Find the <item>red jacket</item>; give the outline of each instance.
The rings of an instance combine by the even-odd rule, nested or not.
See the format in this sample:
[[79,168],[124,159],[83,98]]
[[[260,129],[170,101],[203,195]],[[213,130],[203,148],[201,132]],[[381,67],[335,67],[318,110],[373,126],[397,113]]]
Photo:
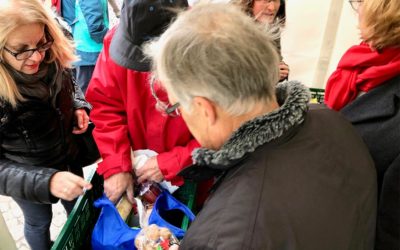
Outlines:
[[56,11],[60,16],[61,14],[61,0],[51,0],[51,6],[53,6],[56,10]]
[[[200,145],[193,138],[181,117],[170,117],[163,114],[155,108],[156,102],[150,91],[149,82],[149,73],[130,70],[116,64],[109,55],[109,47],[116,28],[113,28],[105,37],[103,50],[100,54],[90,83],[85,97],[94,106],[89,116],[96,126],[94,132],[94,137],[99,148],[103,160],[99,165],[97,171],[106,178],[117,173],[131,171],[132,165],[130,153],[132,149],[150,149],[159,153],[157,159],[160,169],[166,180],[169,180],[178,185],[183,184],[182,179],[176,176],[181,169],[191,164],[191,151]],[[156,88],[157,95],[162,99],[168,98],[164,90]]]

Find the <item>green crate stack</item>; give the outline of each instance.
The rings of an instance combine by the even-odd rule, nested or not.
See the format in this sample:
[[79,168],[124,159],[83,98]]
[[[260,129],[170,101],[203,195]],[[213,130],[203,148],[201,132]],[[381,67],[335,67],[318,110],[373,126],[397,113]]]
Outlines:
[[93,205],[94,201],[102,196],[103,190],[103,181],[101,177],[96,174],[94,170],[89,176],[88,180],[92,183],[93,187],[91,190],[86,191],[84,195],[79,198],[60,233],[50,250],[67,250],[86,249],[90,249],[91,233],[99,215],[101,209],[96,209]]
[[325,91],[324,89],[314,88],[309,88],[311,94],[311,98],[316,100],[319,103],[324,103],[324,97]]

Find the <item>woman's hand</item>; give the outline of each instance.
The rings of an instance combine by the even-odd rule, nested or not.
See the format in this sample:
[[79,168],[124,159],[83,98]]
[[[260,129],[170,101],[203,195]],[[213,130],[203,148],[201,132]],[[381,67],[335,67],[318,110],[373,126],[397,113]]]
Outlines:
[[64,200],[71,201],[80,195],[82,195],[86,189],[88,190],[92,188],[92,184],[86,181],[81,177],[66,171],[56,172],[51,178],[50,181],[50,191],[52,195],[56,197]]
[[76,126],[74,126],[72,133],[77,134],[81,134],[85,132],[87,130],[89,121],[89,117],[87,114],[86,110],[82,108],[83,109],[79,109],[75,110],[75,118]]
[[164,178],[164,177],[159,168],[156,156],[152,156],[154,157],[149,158],[143,166],[138,169],[135,169],[135,174],[138,178],[138,182],[141,183],[147,181],[161,182]]
[[281,81],[287,78],[288,78],[289,72],[289,67],[285,62],[281,61],[279,65],[279,77],[280,75],[279,81]]

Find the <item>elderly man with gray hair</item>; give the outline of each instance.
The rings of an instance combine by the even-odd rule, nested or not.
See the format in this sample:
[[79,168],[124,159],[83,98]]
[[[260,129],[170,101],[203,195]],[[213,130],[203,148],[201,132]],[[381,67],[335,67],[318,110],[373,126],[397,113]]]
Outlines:
[[147,46],[147,54],[153,61],[153,70],[167,91],[170,103],[166,113],[179,111],[192,133],[202,146],[192,154],[194,164],[180,172],[181,176],[198,180],[214,176],[217,180],[207,201],[184,237],[180,249],[303,249],[310,250],[373,249],[376,207],[376,176],[372,160],[366,147],[351,125],[337,113],[317,104],[309,104],[309,90],[298,82],[285,82],[273,88],[278,79],[278,57],[268,34],[262,31],[253,21],[234,6],[220,3],[208,4],[195,5],[190,11],[183,12],[158,40]]

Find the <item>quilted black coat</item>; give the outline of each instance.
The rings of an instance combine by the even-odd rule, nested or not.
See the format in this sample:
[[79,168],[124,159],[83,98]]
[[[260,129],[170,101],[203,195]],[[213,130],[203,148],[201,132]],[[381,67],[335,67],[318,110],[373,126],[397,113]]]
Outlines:
[[32,97],[12,108],[10,104],[4,101],[0,101],[0,194],[43,203],[52,203],[58,200],[50,194],[49,181],[52,175],[58,171],[68,170],[72,172],[80,167],[78,163],[78,147],[72,132],[74,117],[74,110],[81,108],[91,109],[82,92],[75,82],[70,71],[64,71],[62,77],[62,86],[57,95],[55,105],[53,105],[48,101],[43,101]]

